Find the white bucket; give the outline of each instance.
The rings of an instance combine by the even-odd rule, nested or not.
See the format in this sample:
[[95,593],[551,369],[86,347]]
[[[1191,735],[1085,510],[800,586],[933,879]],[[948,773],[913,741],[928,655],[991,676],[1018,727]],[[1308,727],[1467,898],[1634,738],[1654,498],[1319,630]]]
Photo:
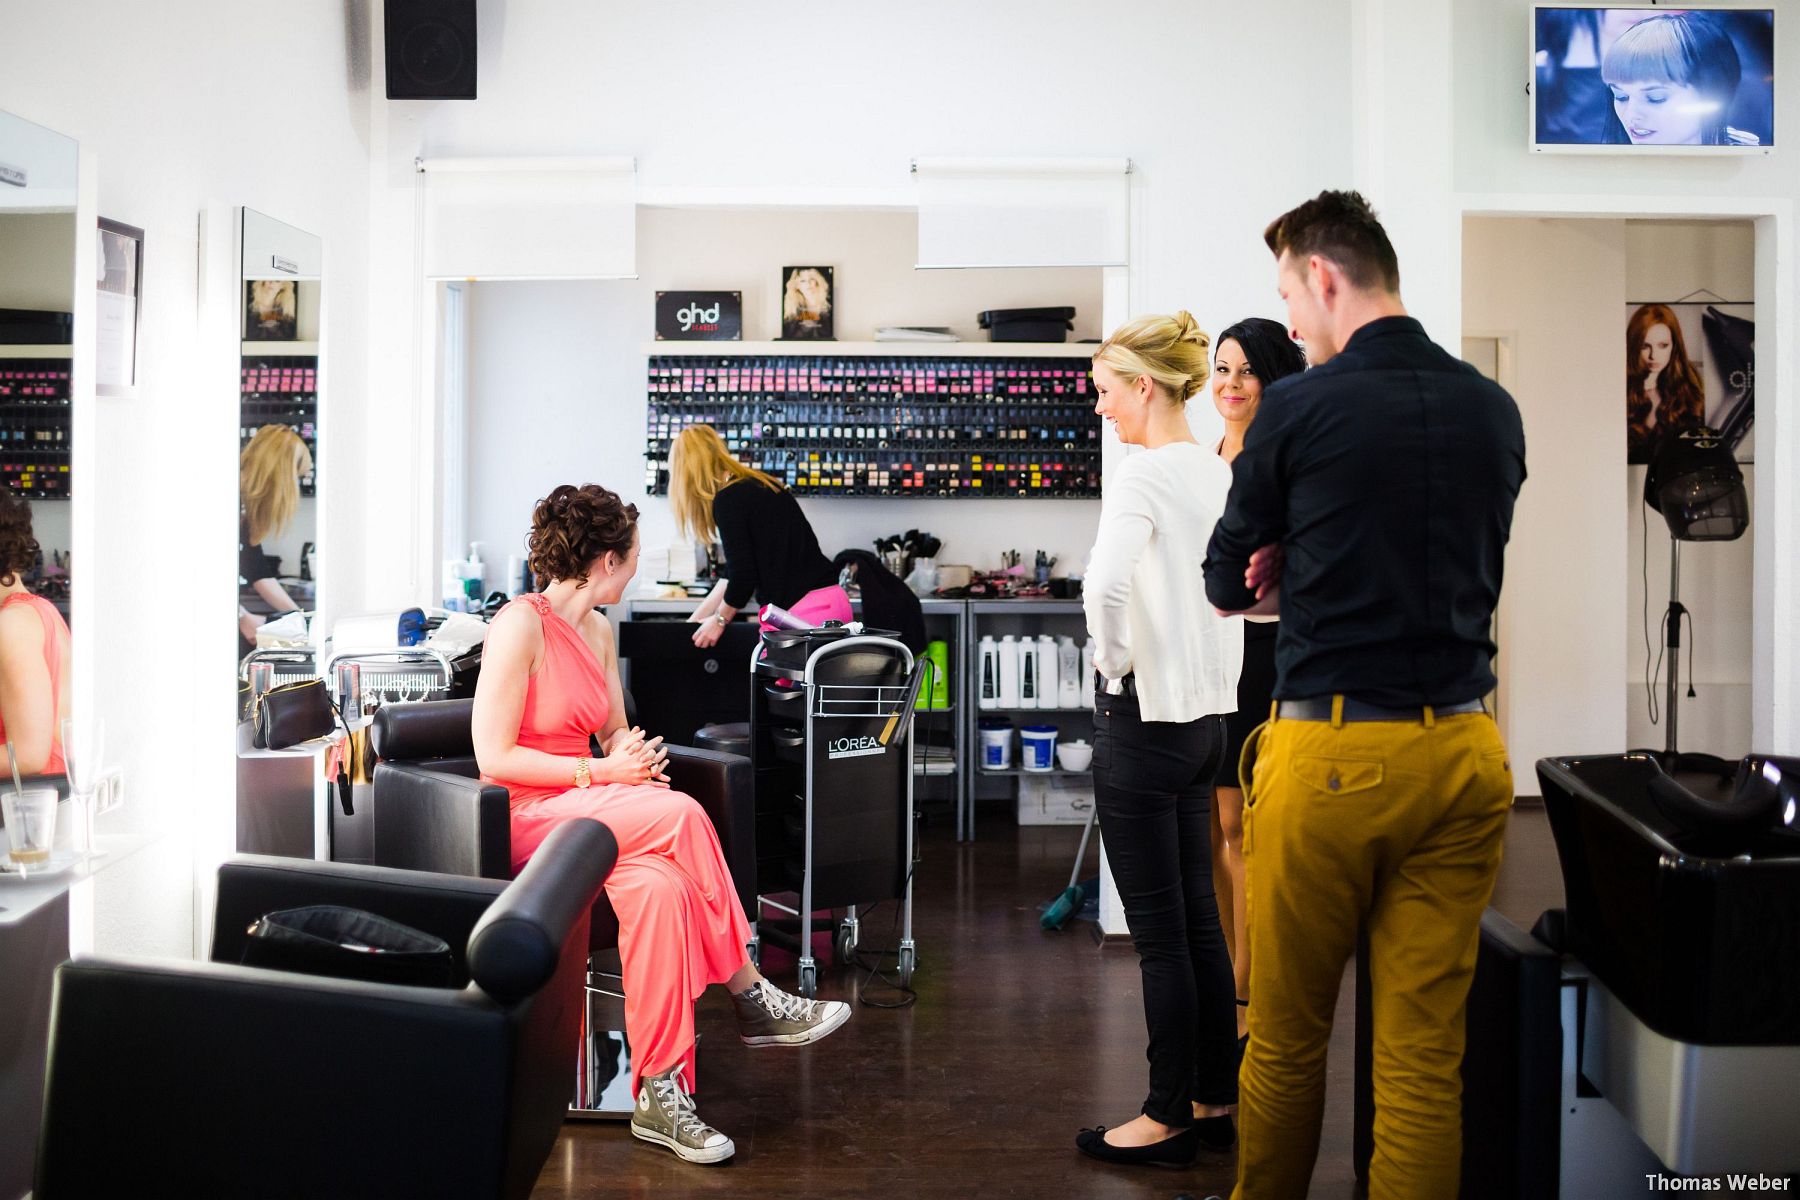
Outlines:
[[1009,770],[1012,766],[1012,749],[1013,729],[1010,722],[984,722],[979,730],[981,749],[980,766],[986,770]]
[[1021,728],[1023,770],[1050,772],[1055,766],[1055,748],[1058,731],[1056,727],[1045,725],[1030,725]]

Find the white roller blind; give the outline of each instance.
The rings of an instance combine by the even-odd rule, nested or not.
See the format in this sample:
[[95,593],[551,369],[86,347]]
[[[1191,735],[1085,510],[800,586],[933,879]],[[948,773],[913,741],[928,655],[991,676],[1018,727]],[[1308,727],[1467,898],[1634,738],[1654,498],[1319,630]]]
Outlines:
[[635,162],[627,157],[600,159],[422,159],[425,215],[423,265],[425,277],[435,279],[558,279],[635,278]]
[[918,268],[1078,266],[1122,266],[1128,261],[1129,159],[997,159],[921,158],[914,165],[919,197]]

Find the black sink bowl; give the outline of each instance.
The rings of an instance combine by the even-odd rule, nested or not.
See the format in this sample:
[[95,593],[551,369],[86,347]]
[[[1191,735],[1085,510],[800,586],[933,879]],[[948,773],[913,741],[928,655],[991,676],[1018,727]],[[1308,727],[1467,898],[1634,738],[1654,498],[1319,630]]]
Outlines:
[[1680,1042],[1716,1045],[1800,1044],[1800,833],[1777,826],[1731,838],[1729,854],[1716,842],[1671,818],[1653,799],[1651,785],[1663,772],[1647,753],[1539,759],[1537,770],[1560,861],[1566,893],[1568,951],[1583,961],[1609,990],[1655,1031]]

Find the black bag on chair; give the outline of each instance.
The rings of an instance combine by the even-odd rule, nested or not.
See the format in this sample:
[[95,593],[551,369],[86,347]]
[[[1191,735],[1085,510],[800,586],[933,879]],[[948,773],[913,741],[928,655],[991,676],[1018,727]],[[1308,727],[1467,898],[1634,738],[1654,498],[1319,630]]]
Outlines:
[[363,910],[337,906],[312,906],[269,912],[250,925],[241,958],[243,965],[321,976],[412,986],[456,987],[454,958],[446,941]]

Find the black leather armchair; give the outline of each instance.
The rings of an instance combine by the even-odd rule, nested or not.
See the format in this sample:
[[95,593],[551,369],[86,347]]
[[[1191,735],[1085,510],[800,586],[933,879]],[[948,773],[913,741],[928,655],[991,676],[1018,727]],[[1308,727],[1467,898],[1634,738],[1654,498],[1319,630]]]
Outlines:
[[[235,858],[220,868],[212,962],[79,959],[59,967],[35,1190],[40,1200],[163,1193],[273,1197],[525,1197],[531,1190],[567,1114],[569,1052],[577,1042],[590,909],[616,859],[616,842],[602,823],[581,820],[558,828],[513,883],[274,858]],[[461,988],[410,987],[315,977],[237,965],[249,923],[269,910],[311,904],[340,904],[373,911],[443,938],[455,949]]]
[[[370,738],[379,760],[374,773],[374,855],[382,866],[501,878],[510,872],[510,828],[507,789],[480,781],[471,736],[472,700],[387,704],[377,712]],[[623,985],[615,954],[619,922],[604,893],[593,904],[590,939],[591,958],[569,1117],[614,1118],[629,1116],[633,1099],[619,1086],[628,1056],[623,1030]],[[694,797],[712,822],[754,934],[748,954],[759,954],[754,932],[756,875],[754,782],[750,759],[708,750],[671,745],[667,770],[673,787]]]
[[[507,789],[480,781],[472,744],[470,699],[389,704],[377,711],[370,737],[379,761],[374,774],[375,861],[384,866],[504,879],[510,874],[510,832]],[[743,757],[690,747],[670,746],[668,772],[673,787],[693,797],[712,820],[747,916],[756,913],[755,796],[751,762]],[[594,949],[616,946],[617,920],[603,894],[594,908],[592,926]]]

